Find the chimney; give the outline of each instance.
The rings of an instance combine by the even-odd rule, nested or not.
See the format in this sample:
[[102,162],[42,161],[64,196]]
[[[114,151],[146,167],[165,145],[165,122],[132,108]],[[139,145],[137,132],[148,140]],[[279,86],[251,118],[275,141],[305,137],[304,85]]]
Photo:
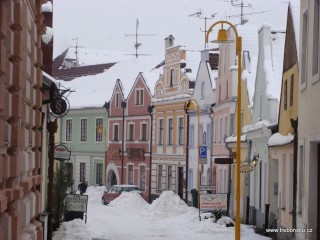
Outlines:
[[201,62],[204,62],[209,61],[209,51],[210,50],[206,49],[202,51],[201,52]]
[[168,47],[169,48],[174,46],[174,40],[175,38],[171,35],[170,35],[166,38],[165,39],[165,51]]

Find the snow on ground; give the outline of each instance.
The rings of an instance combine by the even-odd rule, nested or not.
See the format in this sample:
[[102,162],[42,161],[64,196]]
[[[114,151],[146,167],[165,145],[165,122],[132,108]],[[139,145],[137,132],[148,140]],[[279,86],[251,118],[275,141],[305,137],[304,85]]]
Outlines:
[[[212,218],[200,220],[199,222],[198,209],[187,206],[174,192],[170,191],[163,192],[152,204],[147,203],[138,193],[124,193],[119,197],[106,206],[102,205],[101,198],[105,187],[90,187],[87,189],[88,201],[88,209],[87,224],[84,220],[78,219],[68,222],[64,222],[54,234],[53,239],[58,240],[66,239],[71,240],[151,240],[193,240],[197,239],[206,240],[213,239],[218,240],[222,240],[234,239],[234,227],[227,228],[224,224],[213,223]],[[241,239],[252,240],[264,240],[268,238],[255,234],[252,227],[247,225],[241,225]],[[224,219],[220,221],[225,223],[229,219]]]

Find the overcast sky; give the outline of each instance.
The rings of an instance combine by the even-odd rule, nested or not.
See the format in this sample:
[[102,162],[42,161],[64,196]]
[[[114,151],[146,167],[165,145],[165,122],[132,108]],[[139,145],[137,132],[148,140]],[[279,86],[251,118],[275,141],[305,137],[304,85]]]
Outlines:
[[[200,50],[204,48],[204,33],[200,31],[205,29],[205,20],[195,17],[189,17],[190,14],[200,11],[202,12],[201,18],[209,17],[216,12],[218,13],[214,19],[207,19],[207,28],[216,21],[221,20],[226,20],[238,25],[240,21],[239,17],[225,17],[227,16],[240,14],[241,8],[232,6],[230,1],[220,0],[53,0],[54,57],[61,53],[70,46],[75,46],[76,42],[75,38],[78,38],[78,46],[82,46],[87,48],[100,49],[117,50],[135,53],[135,36],[126,36],[126,34],[135,34],[136,26],[136,20],[139,19],[139,25],[138,34],[154,34],[154,36],[138,36],[138,42],[142,44],[137,53],[164,54],[164,38],[172,34],[175,38],[175,45],[180,44],[191,50]],[[250,4],[253,6],[244,8],[245,18],[249,20],[249,23],[260,25],[264,23],[270,24],[273,28],[284,29],[284,25],[286,21],[286,13],[288,1],[274,0],[244,0],[245,5]],[[240,4],[242,0],[238,0],[235,4]],[[262,11],[268,12],[255,14]],[[215,34],[211,34],[213,39]]]

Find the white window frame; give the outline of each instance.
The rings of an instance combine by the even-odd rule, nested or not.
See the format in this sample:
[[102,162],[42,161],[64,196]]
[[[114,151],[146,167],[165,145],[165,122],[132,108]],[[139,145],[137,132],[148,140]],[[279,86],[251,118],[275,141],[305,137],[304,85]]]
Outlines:
[[[127,137],[127,141],[134,141],[135,139],[135,124],[133,123],[128,123],[128,130]],[[130,138],[131,133],[131,129],[132,131],[132,138]],[[131,128],[132,125],[132,129]]]
[[[148,141],[148,124],[147,122],[144,122],[140,123],[140,141]],[[143,126],[145,126],[146,130],[146,135],[144,140],[143,138]]]
[[136,89],[135,92],[135,105],[138,106],[143,106],[144,104],[144,89],[142,88],[138,88],[140,89]]
[[[172,146],[173,144],[174,127],[174,123],[173,118],[168,118],[167,123],[167,130],[168,134],[167,139],[167,145],[168,145]],[[172,127],[171,129],[170,122],[172,123]]]
[[[80,118],[80,142],[83,143],[88,141],[88,119],[86,118]],[[82,121],[85,121],[86,125],[85,123],[85,127],[83,130]],[[84,136],[81,134],[84,134],[85,140],[82,140],[82,136]]]
[[157,181],[157,190],[160,191],[162,190],[162,185],[163,169],[163,165],[159,164],[161,165],[158,165]]
[[[141,191],[145,192],[146,190],[146,169],[147,169],[146,165],[144,165],[140,164],[139,167],[139,187]],[[142,168],[144,168],[144,173],[142,176]],[[141,186],[143,186],[142,183],[144,180],[144,188]]]
[[[183,145],[184,143],[184,118],[182,117],[178,117],[178,130],[177,128],[178,132],[178,145]],[[179,121],[182,120],[181,122]],[[182,126],[181,124],[182,121]]]
[[[127,164],[127,183],[130,185],[134,185],[134,164]],[[130,178],[130,168],[132,165],[132,179],[131,179]],[[129,180],[132,180],[132,183],[131,181]]]
[[173,167],[172,165],[168,165],[167,168],[167,190],[173,190]]
[[[95,122],[96,126],[95,137],[95,142],[98,143],[102,143],[104,139],[104,135],[103,122],[103,117],[96,117]],[[97,122],[98,120],[102,120],[101,124],[97,124],[99,123]],[[99,132],[99,126],[103,127],[102,128],[102,130],[101,128]],[[98,140],[98,135],[100,139],[100,135],[101,137],[101,141],[99,138]]]
[[[65,121],[65,138],[66,142],[72,142],[72,118],[67,118]],[[70,133],[68,130],[68,123],[70,120]],[[69,140],[68,135],[70,135],[70,139]]]
[[[159,125],[158,134],[158,145],[164,145],[164,120],[163,118],[159,118],[158,121],[158,127]],[[162,122],[162,127],[160,123]]]
[[[119,136],[119,131],[120,131],[119,127],[119,123],[113,123],[112,132],[112,141],[116,141],[116,142],[120,141]],[[118,130],[118,135],[116,140],[115,138],[115,126],[117,126]]]
[[115,95],[115,102],[114,106],[115,108],[119,108],[119,92],[116,92]]
[[319,74],[320,70],[320,32],[319,28],[320,26],[320,18],[319,14],[320,8],[320,1],[318,0],[314,0],[313,3],[314,3],[313,14],[313,32],[312,45],[311,43],[312,49],[312,61],[311,72],[312,74],[311,83],[314,83],[320,80],[319,78],[320,76]]

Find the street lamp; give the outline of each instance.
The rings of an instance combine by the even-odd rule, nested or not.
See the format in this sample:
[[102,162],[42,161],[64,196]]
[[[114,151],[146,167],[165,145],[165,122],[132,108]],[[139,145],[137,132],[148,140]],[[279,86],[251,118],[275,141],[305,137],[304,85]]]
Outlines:
[[103,184],[107,185],[105,184],[107,183],[106,180],[106,169],[105,169],[107,164],[106,163],[107,160],[106,155],[106,136],[107,136],[106,132],[106,128],[102,125],[98,125],[96,128],[99,133],[101,134],[103,131],[104,145],[104,153],[103,170],[102,174]]
[[242,70],[241,63],[242,39],[243,38],[239,36],[235,26],[231,23],[227,21],[218,21],[210,26],[207,32],[206,37],[206,43],[208,43],[208,37],[213,28],[217,25],[221,23],[221,28],[218,33],[218,39],[212,42],[219,43],[223,43],[230,42],[227,37],[227,31],[223,28],[223,24],[227,24],[234,30],[236,37],[236,54],[238,57],[238,88],[237,111],[237,133],[237,138],[236,161],[236,214],[235,235],[235,239],[238,240],[240,239],[240,156],[241,150],[240,146],[241,122],[241,68]]
[[198,130],[197,144],[198,150],[198,161],[197,163],[198,167],[197,171],[198,175],[198,185],[197,183],[198,193],[197,200],[199,212],[199,218],[201,222],[200,209],[200,179],[201,175],[199,174],[200,172],[200,108],[198,102],[194,99],[190,99],[186,104],[186,108],[191,110],[195,110],[195,103],[197,108],[196,110],[197,112]]

